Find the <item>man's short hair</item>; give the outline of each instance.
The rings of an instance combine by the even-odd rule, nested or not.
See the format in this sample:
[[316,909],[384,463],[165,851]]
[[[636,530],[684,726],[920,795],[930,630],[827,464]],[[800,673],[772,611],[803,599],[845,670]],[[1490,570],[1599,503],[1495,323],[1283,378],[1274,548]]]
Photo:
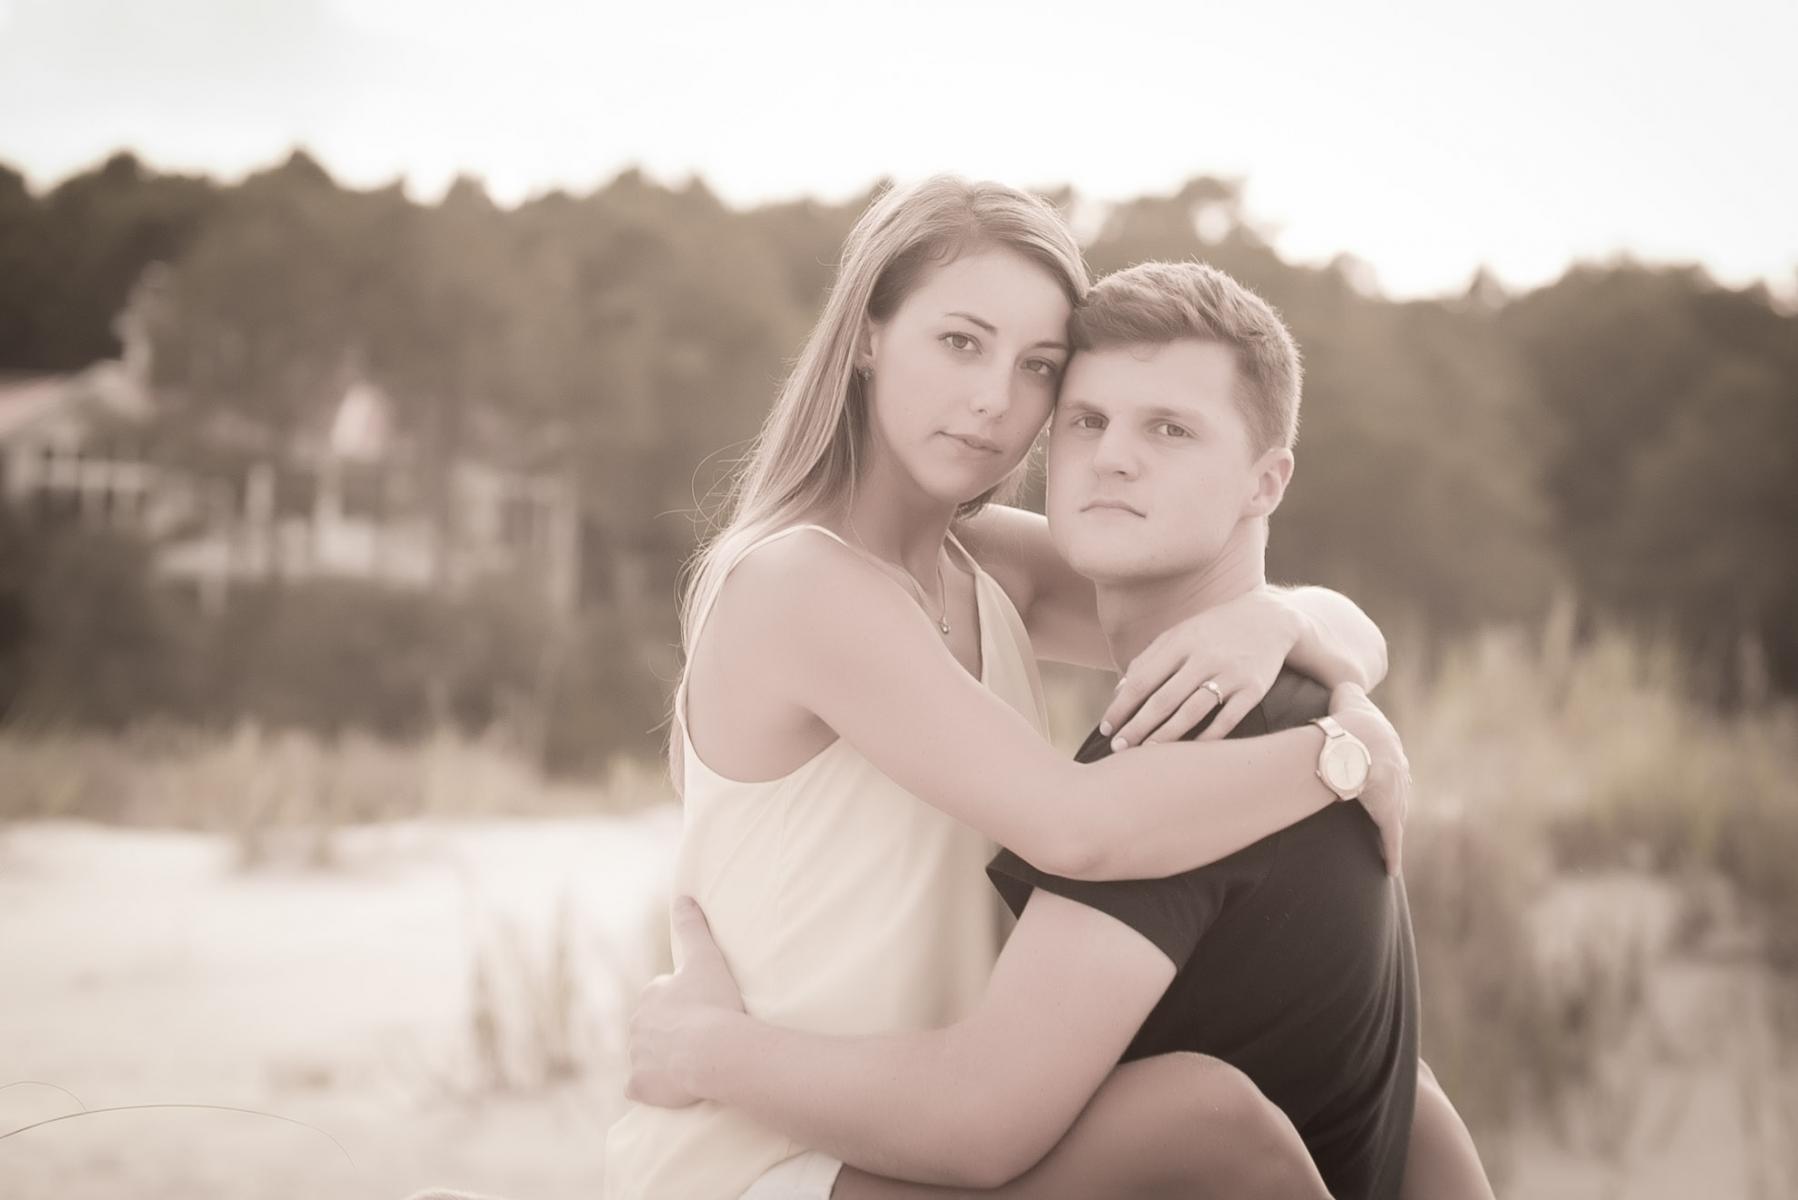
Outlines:
[[1135,345],[1156,346],[1186,339],[1217,342],[1234,350],[1241,385],[1237,394],[1255,456],[1275,447],[1291,448],[1296,438],[1302,373],[1298,348],[1278,313],[1264,300],[1222,271],[1197,262],[1147,262],[1114,273],[1097,282],[1074,312],[1070,326],[1075,351]]

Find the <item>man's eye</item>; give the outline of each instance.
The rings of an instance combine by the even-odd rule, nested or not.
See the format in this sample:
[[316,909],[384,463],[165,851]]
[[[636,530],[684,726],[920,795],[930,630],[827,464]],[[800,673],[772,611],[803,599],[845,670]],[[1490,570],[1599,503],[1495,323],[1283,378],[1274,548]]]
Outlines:
[[1072,423],[1076,428],[1087,429],[1103,429],[1103,419],[1095,414],[1082,414],[1074,418]]
[[974,348],[977,343],[971,336],[962,333],[952,332],[942,336],[942,340],[953,349],[959,351],[966,351]]
[[1157,427],[1158,431],[1162,432],[1167,436],[1178,438],[1188,438],[1192,436],[1187,429],[1171,422],[1161,422]]

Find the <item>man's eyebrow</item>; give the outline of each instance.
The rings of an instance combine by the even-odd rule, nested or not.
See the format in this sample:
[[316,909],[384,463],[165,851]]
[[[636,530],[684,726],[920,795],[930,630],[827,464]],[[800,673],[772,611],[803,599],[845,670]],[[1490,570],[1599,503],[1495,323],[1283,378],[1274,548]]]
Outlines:
[[1146,409],[1143,414],[1148,420],[1173,420],[1190,424],[1207,424],[1207,418],[1200,409],[1161,404]]

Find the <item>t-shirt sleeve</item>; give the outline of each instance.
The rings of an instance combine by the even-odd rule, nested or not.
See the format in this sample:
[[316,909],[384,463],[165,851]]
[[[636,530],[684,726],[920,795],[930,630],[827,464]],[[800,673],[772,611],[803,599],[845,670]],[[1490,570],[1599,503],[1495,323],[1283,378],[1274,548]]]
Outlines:
[[1039,887],[1105,913],[1129,926],[1167,955],[1177,969],[1186,964],[1206,931],[1220,914],[1226,894],[1240,865],[1227,860],[1191,872],[1160,879],[1097,882],[1067,879],[1040,870],[1008,850],[1001,850],[986,868],[990,879],[1014,914],[1021,914],[1033,889]]

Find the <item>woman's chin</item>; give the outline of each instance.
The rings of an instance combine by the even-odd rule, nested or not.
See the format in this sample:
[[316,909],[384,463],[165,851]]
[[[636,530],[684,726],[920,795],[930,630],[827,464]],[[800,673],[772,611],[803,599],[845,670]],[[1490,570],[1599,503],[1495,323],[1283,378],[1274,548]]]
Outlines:
[[946,489],[940,494],[942,498],[958,507],[968,504],[993,491],[1004,481],[1004,475],[996,478],[983,479],[975,483],[967,484],[951,489]]
[[1007,461],[984,464],[983,469],[974,470],[968,469],[941,472],[937,477],[937,484],[930,489],[934,494],[954,499],[957,504],[967,503],[997,488],[1013,475],[1020,461]]

